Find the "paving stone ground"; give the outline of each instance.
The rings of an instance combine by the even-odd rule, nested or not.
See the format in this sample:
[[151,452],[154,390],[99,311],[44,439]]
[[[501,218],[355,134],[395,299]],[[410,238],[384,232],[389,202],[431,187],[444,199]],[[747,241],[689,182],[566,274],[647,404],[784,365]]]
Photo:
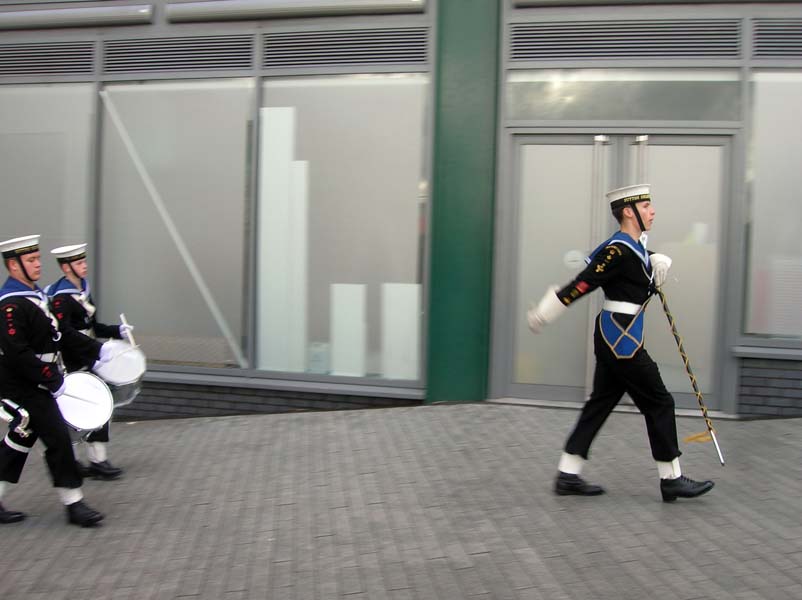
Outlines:
[[[608,488],[608,494],[596,498],[556,497],[551,489],[560,448],[578,413],[569,410],[479,403],[365,410],[114,423],[111,458],[127,469],[123,479],[112,482],[88,480],[83,488],[89,503],[108,515],[101,529],[83,529],[67,524],[38,451],[30,457],[22,481],[4,496],[6,506],[29,513],[27,521],[0,527],[0,594],[4,600],[185,599],[191,600],[290,599],[408,600],[601,599],[802,599],[802,485],[800,420],[722,421],[716,423],[728,466],[720,467],[712,444],[683,444],[683,470],[692,477],[716,479],[715,490],[699,499],[663,504],[640,415],[614,413],[597,440],[585,475]],[[704,429],[701,418],[679,418],[680,437]]]

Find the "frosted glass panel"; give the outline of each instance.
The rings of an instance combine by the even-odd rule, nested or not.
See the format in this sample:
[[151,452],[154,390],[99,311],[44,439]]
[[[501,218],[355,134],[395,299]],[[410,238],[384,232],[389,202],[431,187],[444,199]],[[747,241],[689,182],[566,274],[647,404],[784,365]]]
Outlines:
[[[425,121],[427,112],[428,76],[414,74],[274,78],[265,82],[261,120],[284,119],[287,127],[263,130],[262,153],[271,149],[280,135],[284,155],[261,161],[258,232],[260,252],[257,258],[260,330],[257,349],[259,369],[318,372],[329,368],[329,374],[412,380],[419,378],[419,344],[414,341],[414,354],[405,358],[415,364],[388,370],[384,352],[402,342],[407,353],[409,339],[420,340],[421,311],[397,315],[411,330],[403,341],[385,339],[396,329],[387,327],[387,319],[396,317],[382,313],[396,305],[383,303],[382,290],[386,284],[413,285],[420,306],[421,263],[426,225],[428,183],[425,179]],[[301,199],[292,200],[281,184],[286,178],[276,165],[294,161],[306,164],[304,226],[305,254],[282,241],[293,233],[287,217]],[[348,315],[348,297],[339,298],[343,305],[335,308],[332,290],[351,283],[364,289],[365,336],[331,338],[336,326],[332,315]],[[305,357],[303,363],[288,361],[282,343],[297,348],[299,327],[287,325],[291,308],[294,321],[303,325],[306,351],[291,355]],[[364,355],[363,368],[337,367],[342,356]],[[270,306],[285,312],[276,314]],[[291,288],[289,281],[300,282]]]
[[584,266],[583,259],[590,250],[590,208],[593,173],[593,145],[530,145],[521,146],[519,210],[518,296],[515,309],[516,329],[514,382],[521,383],[584,387],[587,357],[588,315],[587,299],[569,308],[569,313],[535,337],[528,329],[525,314],[530,301],[539,301],[548,286],[554,284],[561,286],[569,282]]
[[[651,144],[647,149],[648,163],[646,168],[656,215],[653,231],[649,233],[648,250],[669,255],[673,261],[668,280],[663,288],[700,388],[704,394],[712,390],[713,366],[718,299],[718,272],[721,223],[720,215],[723,150],[720,146],[680,146]],[[659,298],[653,297],[646,311],[646,348],[658,365],[667,388],[673,392],[691,393],[690,384]],[[631,155],[637,152],[633,145]]]
[[751,234],[749,242],[749,277],[746,333],[799,338],[802,334],[802,239],[799,231],[802,220],[802,204],[799,199],[802,188],[802,169],[799,164],[802,153],[802,116],[799,109],[802,104],[802,72],[758,72],[753,82],[753,138],[751,144]]
[[[0,240],[32,234],[41,234],[40,244],[45,254],[51,249],[62,245],[88,241],[91,213],[91,155],[93,124],[93,86],[89,84],[61,84],[57,85],[0,86],[0,180],[2,187],[3,216],[0,220]],[[40,283],[43,287],[62,275],[54,260],[44,258]]]
[[737,71],[683,70],[657,70],[643,71],[620,69],[561,70],[560,69],[515,72],[509,75],[507,82],[507,104],[508,118],[515,120],[582,120],[586,119],[607,120],[714,120],[733,121],[740,120],[740,85]]
[[247,185],[249,173],[249,145],[252,138],[253,81],[245,79],[111,84],[102,93],[103,137],[102,144],[101,231],[102,305],[124,312],[136,328],[136,337],[151,362],[213,366],[246,367],[244,356],[246,330],[243,323],[245,301]]

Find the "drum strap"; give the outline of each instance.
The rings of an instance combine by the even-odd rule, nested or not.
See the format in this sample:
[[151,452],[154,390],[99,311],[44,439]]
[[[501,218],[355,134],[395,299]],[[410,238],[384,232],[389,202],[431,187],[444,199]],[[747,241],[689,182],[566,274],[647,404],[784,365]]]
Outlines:
[[50,319],[52,328],[54,332],[53,340],[58,342],[61,338],[61,334],[58,321],[54,315],[50,312],[48,304],[46,300],[37,296],[27,296],[25,297],[35,305]]
[[83,307],[87,314],[90,319],[92,318],[96,311],[96,307],[89,301],[88,293],[85,292],[80,294],[72,294],[72,297]]

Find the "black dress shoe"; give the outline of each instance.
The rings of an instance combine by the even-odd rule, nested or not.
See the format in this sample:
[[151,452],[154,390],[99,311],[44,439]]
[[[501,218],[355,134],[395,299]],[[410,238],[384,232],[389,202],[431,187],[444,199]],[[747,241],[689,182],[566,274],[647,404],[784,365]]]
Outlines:
[[86,478],[90,476],[91,474],[89,470],[89,467],[83,463],[79,461],[76,461],[77,467],[81,477]]
[[8,510],[0,503],[0,524],[6,524],[18,522],[23,520],[26,518],[26,514],[21,512],[16,511]]
[[708,492],[714,487],[714,482],[709,480],[698,482],[684,476],[673,479],[660,479],[660,486],[663,502],[672,502],[679,498],[691,498],[699,496]]
[[82,500],[66,506],[68,521],[69,523],[78,525],[82,527],[91,527],[97,525],[105,516],[91,508]]
[[91,476],[101,479],[108,480],[116,479],[122,474],[123,470],[120,468],[114,466],[108,461],[107,460],[100,462],[89,462],[88,471]]
[[555,493],[558,495],[574,495],[591,496],[604,494],[605,490],[600,486],[588,483],[578,475],[559,472],[555,484]]

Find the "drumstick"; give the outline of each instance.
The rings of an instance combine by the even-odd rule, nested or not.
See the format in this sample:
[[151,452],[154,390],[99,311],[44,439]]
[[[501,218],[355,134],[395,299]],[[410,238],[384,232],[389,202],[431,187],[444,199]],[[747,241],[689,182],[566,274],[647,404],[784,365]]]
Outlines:
[[[126,326],[125,330],[125,334],[131,346],[136,346],[136,344],[132,332]],[[127,321],[124,313],[120,314],[121,323],[124,325],[129,325]]]
[[130,346],[130,344],[129,343],[129,347],[123,349],[113,355],[112,358],[115,358],[124,354],[135,351],[138,351],[139,346]]
[[85,403],[96,404],[95,400],[88,399],[70,394],[66,393],[62,393],[60,397],[71,398]]

